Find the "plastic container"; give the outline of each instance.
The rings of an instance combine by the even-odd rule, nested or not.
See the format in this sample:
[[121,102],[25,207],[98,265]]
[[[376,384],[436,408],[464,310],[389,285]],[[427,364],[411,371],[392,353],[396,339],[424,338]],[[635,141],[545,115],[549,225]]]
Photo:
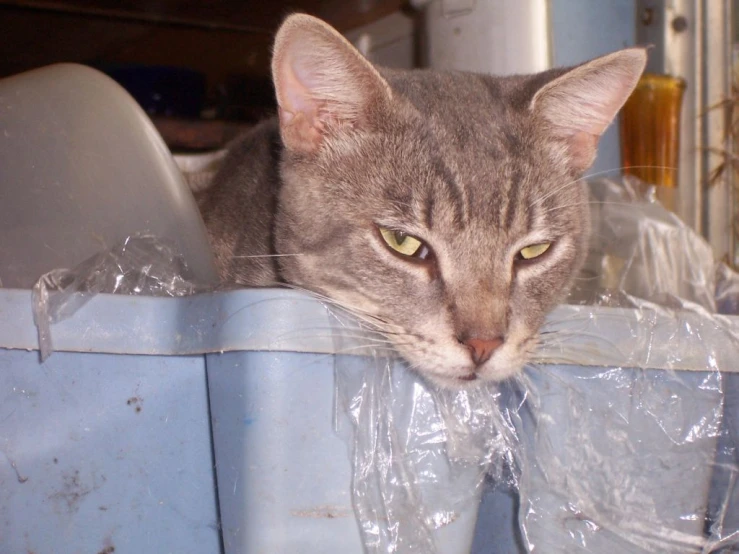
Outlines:
[[97,297],[74,318],[53,326],[59,350],[40,365],[32,316],[30,291],[0,290],[0,551],[4,554],[32,552],[130,554],[146,552],[208,554],[221,552],[208,408],[205,359],[201,356],[138,355],[164,350],[151,343],[155,334],[175,338],[179,304],[127,297]]
[[735,544],[739,490],[736,479],[738,468],[736,428],[739,414],[736,392],[739,373],[739,318],[710,318],[701,310],[661,310],[652,305],[638,310],[561,305],[550,318],[559,322],[547,331],[563,333],[567,348],[554,347],[538,359],[553,361],[529,370],[528,408],[520,412],[521,446],[524,468],[516,492],[514,523],[498,538],[485,532],[485,522],[495,521],[507,501],[501,491],[489,491],[483,498],[474,551],[485,552],[484,546],[505,545],[513,552],[575,553],[712,552],[711,541],[721,536],[729,544]]
[[[62,554],[115,547],[116,554],[154,551],[201,554],[220,552],[214,477],[218,484],[222,538],[227,553],[278,552],[359,552],[362,546],[352,506],[350,457],[346,442],[334,432],[334,337],[330,331],[316,336],[316,330],[331,328],[329,312],[322,303],[298,293],[266,289],[202,295],[178,299],[98,295],[71,317],[51,327],[56,351],[45,363],[39,365],[30,291],[0,290],[0,450],[6,459],[0,465],[0,552],[51,551]],[[478,504],[473,500],[456,521],[439,531],[438,538],[447,553],[470,551]],[[216,458],[213,465],[206,394],[206,365]],[[400,391],[416,381],[414,374],[398,371]]]
[[203,223],[192,195],[151,121],[133,99],[115,81],[95,70],[81,65],[59,64],[0,80],[0,235],[0,286],[29,289],[42,274],[59,267],[73,267],[89,257],[136,233],[148,233],[171,241],[184,257],[196,280],[206,283],[216,282],[215,266]]
[[[337,414],[335,369],[364,368],[366,357],[335,354],[341,330],[324,304],[296,292],[264,288],[171,299],[98,295],[71,318],[51,326],[56,352],[40,366],[29,291],[0,290],[0,551],[99,552],[114,546],[116,554],[153,551],[204,554],[219,552],[221,538],[227,552],[360,552],[361,541],[352,506],[352,476],[348,443],[334,431]],[[647,535],[676,538],[697,548],[703,543],[703,522],[711,504],[736,497],[736,483],[711,488],[717,432],[697,430],[689,441],[692,423],[720,421],[721,394],[711,385],[719,375],[701,368],[704,352],[717,351],[716,367],[731,367],[731,339],[694,314],[654,314],[648,320],[637,310],[563,306],[551,316],[562,328],[582,332],[582,364],[558,362],[555,351],[544,353],[552,362],[528,370],[538,396],[534,419],[522,414],[520,432],[529,465],[517,498],[485,497],[476,532],[477,496],[459,510],[455,520],[434,534],[440,553],[489,552],[491,546],[524,553],[517,527],[521,524],[538,552],[574,552],[573,537],[587,537],[588,552],[643,552],[634,545],[628,510],[644,517]],[[404,405],[420,411],[429,407],[413,402],[418,381],[412,372],[393,370],[393,389],[410,400]],[[595,333],[618,346],[605,354],[591,343]],[[726,420],[735,433],[736,403],[727,395]],[[661,535],[647,518],[656,517],[673,534]],[[617,494],[641,489],[649,508],[636,496]],[[567,504],[581,508],[580,514],[561,510]],[[401,409],[394,415],[401,424],[409,416]],[[213,432],[209,428],[206,370]],[[216,481],[221,525],[217,526]],[[433,471],[444,477],[442,462]],[[686,432],[676,438],[670,428]]]

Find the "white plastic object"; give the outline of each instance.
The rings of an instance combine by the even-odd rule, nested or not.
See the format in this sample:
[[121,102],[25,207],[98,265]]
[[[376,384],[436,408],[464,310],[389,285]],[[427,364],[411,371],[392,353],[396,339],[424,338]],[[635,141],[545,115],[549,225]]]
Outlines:
[[72,268],[96,252],[108,249],[128,236],[139,233],[147,233],[171,241],[199,282],[215,283],[217,276],[205,229],[192,194],[175,164],[166,146],[148,117],[128,93],[110,78],[92,68],[73,64],[58,64],[0,80],[0,284],[13,288],[30,288],[42,274],[60,267]]

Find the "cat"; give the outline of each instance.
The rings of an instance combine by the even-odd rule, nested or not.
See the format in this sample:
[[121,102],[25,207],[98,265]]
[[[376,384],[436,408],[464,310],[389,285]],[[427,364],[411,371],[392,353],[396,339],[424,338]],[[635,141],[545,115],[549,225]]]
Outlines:
[[249,286],[273,286],[281,282],[319,294],[372,322],[411,366],[437,387],[457,389],[511,377],[523,367],[534,348],[546,314],[565,296],[586,255],[589,231],[587,192],[580,178],[594,160],[598,139],[628,98],[646,65],[645,48],[624,49],[573,68],[555,69],[532,75],[503,77],[427,70],[392,70],[374,66],[331,26],[306,14],[289,15],[277,32],[271,65],[279,116],[258,125],[233,144],[211,186],[197,197],[223,281]]

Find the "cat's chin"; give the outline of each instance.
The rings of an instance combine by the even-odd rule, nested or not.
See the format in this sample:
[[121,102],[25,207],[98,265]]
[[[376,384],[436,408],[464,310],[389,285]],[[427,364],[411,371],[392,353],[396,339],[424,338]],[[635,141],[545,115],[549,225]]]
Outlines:
[[455,391],[464,390],[469,390],[492,384],[499,383],[513,377],[521,372],[523,365],[511,366],[504,369],[495,369],[473,373],[464,376],[450,375],[443,375],[438,373],[424,372],[420,374],[432,385],[440,389]]
[[491,382],[480,378],[470,379],[455,377],[449,377],[433,374],[426,374],[422,376],[433,386],[439,389],[454,391],[474,389]]

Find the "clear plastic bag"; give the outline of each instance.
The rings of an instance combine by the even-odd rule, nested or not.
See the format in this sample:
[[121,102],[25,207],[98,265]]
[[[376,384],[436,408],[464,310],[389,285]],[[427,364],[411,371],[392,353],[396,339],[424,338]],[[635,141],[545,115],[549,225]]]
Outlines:
[[630,296],[667,306],[676,307],[686,302],[695,303],[712,312],[716,311],[716,275],[717,265],[710,245],[675,215],[657,202],[653,187],[628,177],[623,182],[603,179],[590,182],[592,233],[589,256],[572,292],[571,302],[597,305],[633,305],[625,297]]
[[73,269],[56,269],[44,275],[38,280],[33,289],[34,320],[38,329],[41,362],[53,352],[51,325],[71,316],[95,295],[102,293],[155,296],[185,296],[206,288],[194,282],[181,255],[175,252],[174,247],[165,241],[146,235],[135,235],[127,238],[110,249],[94,256],[83,262]]

